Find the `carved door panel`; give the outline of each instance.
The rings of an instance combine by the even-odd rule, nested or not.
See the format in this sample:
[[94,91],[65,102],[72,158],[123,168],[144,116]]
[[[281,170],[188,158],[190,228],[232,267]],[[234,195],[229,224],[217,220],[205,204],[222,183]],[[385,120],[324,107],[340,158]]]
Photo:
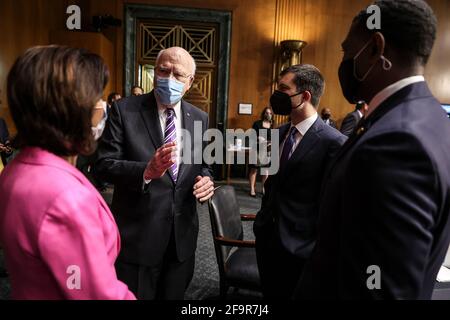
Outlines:
[[197,66],[194,82],[191,88],[184,98],[187,101],[200,108],[209,114],[210,126],[215,128],[216,110],[216,94],[218,59],[218,26],[213,23],[205,23],[182,21],[138,19],[137,23],[136,42],[136,82],[143,87],[145,92],[150,92],[153,88],[153,84],[154,66],[157,55],[161,49],[176,46],[182,47],[188,51],[195,59]]

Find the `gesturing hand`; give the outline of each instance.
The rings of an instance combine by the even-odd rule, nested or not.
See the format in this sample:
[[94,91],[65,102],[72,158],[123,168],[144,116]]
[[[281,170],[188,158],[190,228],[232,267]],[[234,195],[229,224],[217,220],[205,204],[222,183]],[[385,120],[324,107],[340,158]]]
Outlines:
[[214,192],[214,184],[212,180],[211,180],[209,176],[201,177],[202,176],[197,176],[195,180],[195,183],[193,189],[193,193],[197,200],[201,202],[203,202],[207,200],[213,196]]
[[176,142],[170,142],[158,148],[154,156],[150,159],[144,172],[144,180],[151,180],[161,178],[165,173],[175,162]]

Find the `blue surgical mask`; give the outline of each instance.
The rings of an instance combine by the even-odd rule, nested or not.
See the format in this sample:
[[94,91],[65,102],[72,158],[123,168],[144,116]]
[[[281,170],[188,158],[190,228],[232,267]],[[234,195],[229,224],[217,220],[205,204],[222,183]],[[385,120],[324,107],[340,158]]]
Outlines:
[[182,99],[183,95],[184,83],[178,81],[174,79],[168,78],[157,78],[157,85],[155,89],[155,93],[160,103],[164,105],[174,105]]

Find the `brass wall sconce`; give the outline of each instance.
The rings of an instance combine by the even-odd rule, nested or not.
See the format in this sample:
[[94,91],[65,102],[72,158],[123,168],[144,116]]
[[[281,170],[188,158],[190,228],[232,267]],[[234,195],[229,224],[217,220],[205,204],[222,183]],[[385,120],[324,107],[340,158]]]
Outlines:
[[293,65],[302,63],[302,52],[303,48],[307,45],[307,42],[300,40],[285,40],[280,43],[279,65],[280,67],[278,71],[280,72],[286,68]]
[[280,45],[277,51],[276,58],[274,62],[273,77],[273,83],[272,90],[275,90],[278,77],[281,71],[282,71],[288,67],[293,65],[302,63],[302,51],[305,46],[306,48],[307,42],[300,40],[285,40],[281,41]]

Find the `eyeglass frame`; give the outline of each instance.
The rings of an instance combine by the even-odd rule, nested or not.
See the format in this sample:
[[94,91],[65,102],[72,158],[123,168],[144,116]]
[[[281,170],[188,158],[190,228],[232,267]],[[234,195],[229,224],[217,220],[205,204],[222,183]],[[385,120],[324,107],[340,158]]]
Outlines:
[[172,76],[177,80],[183,82],[184,82],[184,79],[194,78],[192,74],[188,74],[186,75],[178,73],[176,74],[169,68],[162,67],[164,71],[162,72],[166,72],[166,73],[170,71],[170,72],[171,73],[162,75],[163,74],[157,74],[161,72],[161,67],[157,66],[153,69],[155,69],[155,74],[159,76],[165,77],[169,77]]

